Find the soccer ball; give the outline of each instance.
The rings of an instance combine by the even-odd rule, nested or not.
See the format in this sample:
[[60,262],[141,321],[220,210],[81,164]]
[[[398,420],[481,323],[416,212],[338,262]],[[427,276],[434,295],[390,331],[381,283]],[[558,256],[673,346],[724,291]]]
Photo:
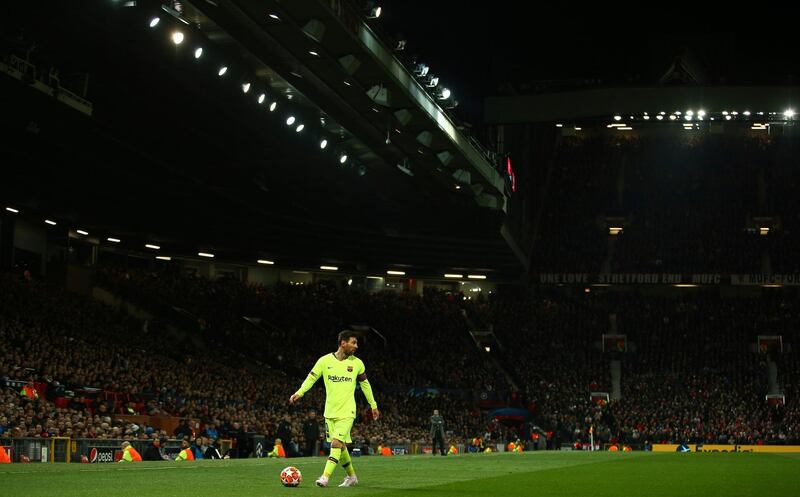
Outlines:
[[280,479],[283,486],[288,487],[296,487],[300,485],[302,480],[302,476],[299,470],[296,467],[290,466],[283,469],[280,475]]

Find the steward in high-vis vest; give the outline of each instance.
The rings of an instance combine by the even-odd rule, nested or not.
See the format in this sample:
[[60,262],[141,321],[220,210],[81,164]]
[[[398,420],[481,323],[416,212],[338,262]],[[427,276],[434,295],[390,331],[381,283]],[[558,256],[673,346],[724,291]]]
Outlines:
[[195,460],[194,454],[190,446],[188,441],[184,440],[181,446],[181,450],[176,457],[174,461],[187,461],[185,460],[191,461]]
[[275,440],[274,448],[268,455],[269,458],[285,458],[286,456],[285,450],[282,446],[282,442],[279,438]]
[[39,398],[39,395],[34,385],[34,381],[29,381],[27,385],[23,387],[21,391],[20,390],[20,395],[29,399],[34,400]]
[[119,462],[141,462],[142,458],[138,451],[128,442],[126,441],[122,443],[122,451],[123,449],[122,457]]
[[11,463],[11,459],[9,454],[8,453],[2,445],[0,445],[0,464],[9,464]]
[[458,448],[454,445],[451,444],[448,451],[448,455],[454,455],[458,454]]

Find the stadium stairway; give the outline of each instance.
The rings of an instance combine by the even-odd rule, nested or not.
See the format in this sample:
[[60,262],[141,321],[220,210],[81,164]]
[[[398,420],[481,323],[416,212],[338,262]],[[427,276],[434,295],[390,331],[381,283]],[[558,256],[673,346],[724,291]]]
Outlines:
[[622,374],[621,369],[621,361],[617,360],[612,360],[610,363],[610,373],[612,386],[611,391],[611,399],[615,401],[621,399],[621,378]]
[[770,359],[767,364],[768,382],[768,394],[774,395],[782,393],[781,388],[778,381],[778,368],[777,363]]
[[533,228],[531,231],[528,258],[529,267],[532,262],[539,238],[542,222],[547,205],[548,195],[551,187],[553,172],[556,165],[561,143],[561,134],[557,134],[555,138],[549,158],[547,162],[546,173],[543,183],[541,187],[538,206],[535,211],[533,222]]
[[[520,391],[519,385],[524,384],[518,376],[512,371],[504,367],[503,364],[512,364],[512,358],[507,356],[504,348],[494,335],[492,325],[488,324],[488,329],[480,329],[469,316],[465,308],[462,313],[463,318],[470,332],[488,333],[492,336],[497,346],[492,348],[486,353],[494,366],[503,376],[506,380],[515,390]],[[470,337],[474,341],[474,335]],[[480,346],[476,341],[476,346]]]
[[[171,342],[177,345],[188,345],[198,351],[205,350],[208,346],[201,334],[187,332],[187,323],[197,325],[197,321],[193,322],[185,310],[182,319],[163,315],[159,312],[141,307],[137,304],[132,303],[115,294],[110,289],[94,286],[91,292],[92,298],[123,312],[150,325],[156,321],[165,324],[164,331]],[[181,310],[173,307],[175,314],[180,314]]]

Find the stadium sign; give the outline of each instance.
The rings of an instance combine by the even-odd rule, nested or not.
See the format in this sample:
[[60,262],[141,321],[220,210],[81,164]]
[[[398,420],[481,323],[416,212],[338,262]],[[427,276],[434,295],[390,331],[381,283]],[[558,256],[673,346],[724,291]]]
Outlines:
[[[735,445],[713,444],[688,444],[689,452],[714,452],[737,453],[800,453],[800,445]],[[653,452],[677,452],[681,446],[677,444],[655,444],[651,447]]]
[[541,273],[535,276],[534,281],[544,285],[554,284],[559,285],[595,285],[599,286],[618,285],[729,285],[737,286],[800,286],[800,274],[732,274],[726,275],[717,273],[697,274],[662,273],[601,273],[597,274],[585,273]]
[[[580,273],[543,273],[538,275],[537,279],[540,284],[569,284],[592,285],[629,284],[679,284],[684,282],[686,276],[679,274],[657,273],[602,273],[598,274]],[[713,277],[708,279],[713,281]]]
[[794,286],[800,286],[800,274],[747,274],[743,275],[731,275],[731,283],[734,285],[771,285]]
[[89,461],[92,463],[111,463],[115,462],[121,458],[121,450],[113,447],[91,447],[89,454]]

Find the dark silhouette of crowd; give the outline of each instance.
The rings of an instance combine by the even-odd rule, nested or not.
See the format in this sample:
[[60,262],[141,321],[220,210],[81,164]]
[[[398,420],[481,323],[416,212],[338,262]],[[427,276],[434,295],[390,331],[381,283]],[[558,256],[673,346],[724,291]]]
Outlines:
[[[799,141],[790,135],[766,135],[744,136],[686,132],[678,136],[671,135],[632,137],[623,134],[586,137],[563,137],[559,143],[549,181],[542,178],[544,202],[533,251],[534,268],[537,272],[598,273],[705,273],[744,274],[768,272],[791,273],[798,271],[800,211],[796,193],[800,178],[793,157]],[[608,227],[623,227],[623,232],[615,238],[609,235]],[[758,234],[761,227],[771,228],[765,237]]]

